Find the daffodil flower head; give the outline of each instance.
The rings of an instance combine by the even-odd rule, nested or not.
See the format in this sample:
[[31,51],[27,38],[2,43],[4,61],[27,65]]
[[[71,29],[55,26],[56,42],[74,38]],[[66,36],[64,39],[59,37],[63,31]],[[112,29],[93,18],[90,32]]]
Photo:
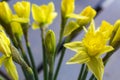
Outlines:
[[[79,63],[77,64],[85,63],[95,76],[98,80],[102,80],[103,75],[104,71],[104,66],[102,60],[103,59],[99,56],[101,55],[114,49],[112,48],[114,47],[107,45],[107,43],[108,41],[112,31],[113,31],[113,26],[107,22],[105,21],[103,21],[100,27],[96,30],[95,29],[94,21],[92,21],[90,25],[88,31],[85,27],[84,29],[86,33],[83,39],[81,40],[83,41],[79,41],[67,43],[64,45],[65,47],[70,49],[76,52],[78,52],[66,63],[70,64],[74,64]],[[108,26],[105,26],[106,25]]]
[[9,47],[10,45],[10,41],[8,37],[7,37],[5,33],[1,27],[0,25],[0,53],[1,51],[4,55],[9,56],[10,56],[11,52]]
[[83,16],[88,18],[83,20],[82,19],[78,19],[77,21],[79,25],[82,25],[87,24],[95,17],[96,13],[96,12],[91,6],[87,6],[86,8],[82,10],[82,12],[78,15]]
[[3,63],[4,65],[6,70],[12,79],[13,80],[18,80],[18,75],[15,64],[13,62],[11,54],[10,44],[10,40],[9,39],[4,32],[2,27],[0,25],[0,52],[4,55],[0,57],[0,68]]
[[61,8],[62,16],[67,17],[68,17],[68,15],[72,14],[74,11],[75,5],[74,7],[75,0],[62,0],[61,4]]
[[23,2],[16,2],[18,3],[14,4],[14,6],[13,6],[15,11],[19,17],[25,18],[29,18],[30,16],[30,2],[26,1],[21,1]]
[[10,8],[7,2],[3,1],[4,2],[0,2],[0,21],[4,22],[5,23],[9,23],[10,22],[12,17],[12,13]]
[[53,21],[57,15],[57,12],[56,14],[53,2],[51,2],[47,5],[43,5],[39,6],[35,4],[32,4],[32,10],[33,20],[34,18],[35,22],[33,22],[33,29],[36,29],[44,25],[50,25]]

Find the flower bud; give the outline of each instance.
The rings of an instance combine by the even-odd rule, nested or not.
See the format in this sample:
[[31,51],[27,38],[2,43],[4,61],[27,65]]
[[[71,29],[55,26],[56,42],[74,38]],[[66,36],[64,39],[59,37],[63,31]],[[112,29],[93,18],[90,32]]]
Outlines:
[[45,40],[45,44],[46,54],[48,61],[49,64],[54,57],[55,50],[56,46],[56,38],[54,32],[51,30],[50,30],[46,33]]
[[3,23],[7,23],[11,22],[12,14],[11,10],[7,2],[3,1],[4,2],[0,2],[0,21],[5,22]]
[[24,1],[20,2],[16,2],[18,3],[14,4],[14,6],[13,6],[15,11],[19,17],[28,18],[30,17],[30,2]]
[[114,25],[113,36],[112,36],[110,44],[115,48],[118,48],[120,46],[119,42],[120,44],[120,20],[116,21],[116,23]]
[[61,4],[61,8],[62,16],[64,17],[68,17],[68,15],[72,14],[74,11],[75,6],[74,5],[75,0],[62,0]]

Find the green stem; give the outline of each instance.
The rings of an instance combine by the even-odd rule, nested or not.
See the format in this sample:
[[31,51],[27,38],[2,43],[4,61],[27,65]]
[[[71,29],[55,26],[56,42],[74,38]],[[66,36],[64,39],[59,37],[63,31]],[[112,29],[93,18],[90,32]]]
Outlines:
[[49,80],[53,80],[53,75],[54,63],[54,58],[52,58],[52,61],[50,65],[49,63]]
[[54,78],[53,80],[56,80],[61,66],[65,52],[66,49],[64,47],[61,53],[57,67],[55,71]]
[[65,25],[67,21],[67,18],[63,18],[62,16],[61,26],[60,31],[60,36],[59,34],[60,37],[59,38],[57,47],[55,51],[55,57],[59,49],[62,42],[63,34]]
[[81,80],[86,80],[86,79],[88,72],[88,68],[89,67],[85,66],[85,71],[84,72]]
[[92,74],[89,80],[92,80],[96,77]]
[[85,64],[82,64],[79,75],[78,80],[81,80],[82,76],[85,66]]
[[24,59],[26,63],[30,66],[30,63],[26,54],[21,41],[17,35],[15,35],[16,39],[17,39],[18,45],[21,51],[23,59]]
[[32,54],[31,47],[30,49],[30,44],[28,40],[28,37],[24,35],[26,44],[27,49],[30,59],[32,67],[33,73],[34,71],[35,80],[40,80],[38,78],[38,74],[36,68],[34,58]]
[[44,37],[44,32],[45,32],[43,28],[40,28],[41,32],[42,43],[43,53],[43,64],[44,76],[44,80],[47,80],[48,78],[48,74],[47,71],[48,73],[47,64],[46,55],[45,50]]

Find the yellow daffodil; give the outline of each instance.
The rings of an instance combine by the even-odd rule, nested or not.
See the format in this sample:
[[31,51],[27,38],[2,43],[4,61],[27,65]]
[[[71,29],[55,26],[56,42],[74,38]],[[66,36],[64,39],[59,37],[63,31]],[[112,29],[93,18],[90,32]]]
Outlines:
[[96,13],[96,12],[91,6],[87,6],[86,8],[82,10],[82,12],[78,15],[81,16],[87,17],[88,18],[84,19],[81,18],[77,20],[78,24],[81,25],[87,24],[95,17]]
[[96,30],[95,29],[94,22],[92,21],[88,30],[84,28],[86,33],[83,39],[81,40],[83,41],[79,41],[67,43],[64,45],[65,47],[72,50],[76,52],[76,54],[66,63],[69,64],[76,64],[76,63],[78,64],[85,63],[95,76],[97,79],[98,80],[102,80],[103,75],[104,71],[104,67],[102,59],[100,56],[101,55],[114,49],[112,48],[114,47],[107,45],[107,43],[110,38],[111,33],[113,30],[113,29],[112,25],[105,21],[103,21],[100,27]]
[[5,55],[9,57],[11,52],[9,47],[10,45],[10,39],[9,41],[8,36],[7,38],[2,28],[1,27],[0,25],[1,30],[0,28],[0,52],[1,52]]
[[11,21],[12,13],[10,8],[7,2],[3,1],[4,2],[0,2],[0,21],[7,23],[9,23]]
[[19,17],[25,18],[29,18],[30,16],[30,2],[24,1],[20,2],[16,2],[18,3],[14,4],[14,6],[13,6],[15,11]]
[[0,52],[4,53],[2,54],[4,55],[0,57],[0,67],[3,63],[4,65],[6,70],[10,76],[11,76],[12,80],[18,80],[18,74],[16,68],[16,67],[13,62],[11,54],[10,44],[10,40],[8,38],[5,34],[2,28],[0,26]]
[[54,19],[57,15],[57,12],[56,14],[53,2],[51,2],[47,5],[43,5],[39,6],[35,4],[32,4],[32,10],[33,20],[34,18],[35,22],[33,22],[33,29],[36,29],[40,27],[38,26],[44,25],[48,25],[52,23]]
[[74,7],[75,0],[62,0],[61,4],[61,8],[62,16],[67,17],[74,12],[75,5]]

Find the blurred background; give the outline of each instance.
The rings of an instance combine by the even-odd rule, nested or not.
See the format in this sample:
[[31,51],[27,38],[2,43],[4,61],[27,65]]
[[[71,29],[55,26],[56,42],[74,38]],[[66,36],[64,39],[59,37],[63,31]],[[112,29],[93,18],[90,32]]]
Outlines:
[[[111,23],[113,25],[116,20],[120,19],[120,0],[75,0],[75,13],[79,13],[83,10],[82,9],[89,5],[93,6],[91,7],[95,7],[99,4],[102,3],[101,8],[103,9],[99,13],[95,19],[96,27],[100,25],[102,20],[105,20]],[[56,80],[77,80],[78,75],[80,70],[81,65],[77,64],[73,65],[67,65],[66,63],[68,59],[72,57],[75,53],[73,51],[67,50],[65,55],[64,60],[62,64],[61,69],[59,73],[58,79]],[[120,65],[120,54],[119,49],[110,59],[108,63],[105,68],[105,72],[104,75],[103,80],[120,80],[120,73],[119,69]],[[42,61],[42,50],[41,46],[42,44],[40,43],[41,41],[39,34],[40,34],[39,30],[32,30],[32,28],[30,28],[29,33],[29,38],[31,45],[33,54],[35,59],[36,65],[37,67]],[[43,4],[47,4],[51,1],[53,1],[55,5],[56,11],[58,12],[58,16],[57,17],[54,21],[53,23],[49,28],[55,31],[57,39],[59,38],[60,22],[60,8],[61,0],[30,0],[31,3],[34,3],[39,5]],[[16,64],[18,68],[17,67],[19,74],[20,80],[23,80],[24,78],[24,77],[21,71],[20,66]],[[19,0],[10,0],[9,3],[13,11],[12,5],[18,1]],[[81,40],[82,36],[83,36],[84,32],[82,32],[81,35],[77,36],[74,40]],[[39,76],[40,80],[43,80],[43,71]],[[57,63],[59,56],[56,59],[55,65],[57,65],[56,63]],[[31,14],[31,25],[33,21]],[[24,38],[23,40],[23,45],[24,43]],[[90,76],[90,72],[89,75],[87,76]]]

